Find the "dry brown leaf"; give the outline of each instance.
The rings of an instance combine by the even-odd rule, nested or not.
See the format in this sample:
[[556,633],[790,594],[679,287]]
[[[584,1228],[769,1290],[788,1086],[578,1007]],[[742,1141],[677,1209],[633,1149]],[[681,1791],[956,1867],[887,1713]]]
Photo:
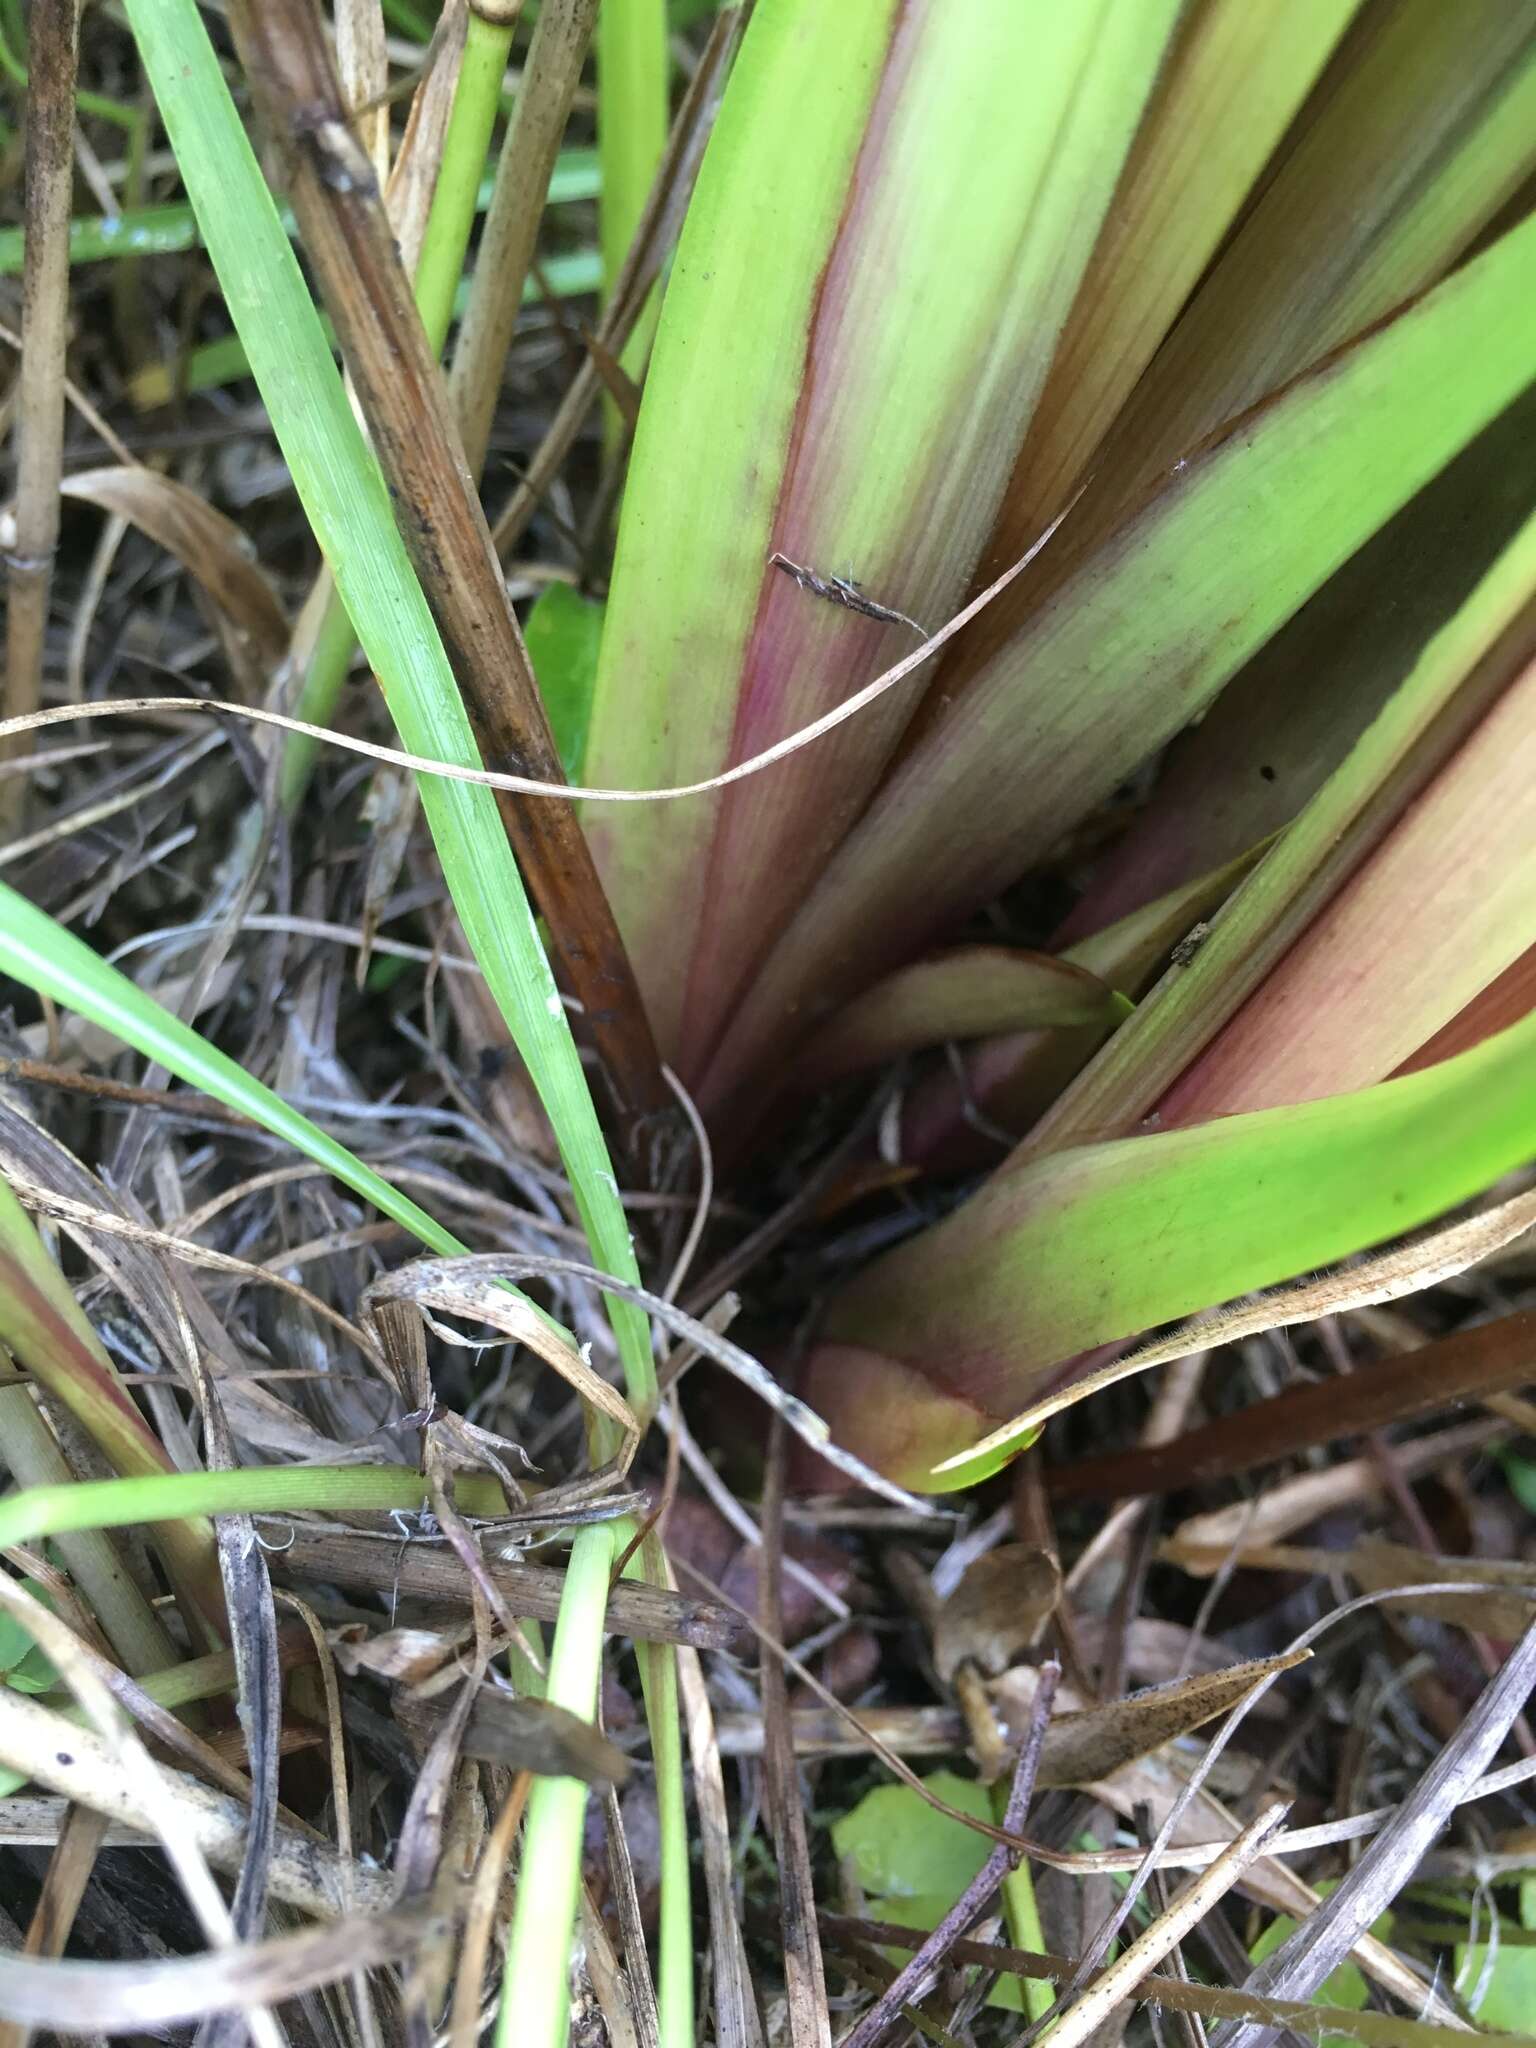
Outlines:
[[[1047,1729],[1038,1778],[1041,1787],[1060,1788],[1096,1784],[1232,1708],[1262,1680],[1307,1661],[1311,1653],[1304,1650],[1244,1663],[1138,1692],[1118,1701],[1055,1716]],[[1037,1673],[1022,1667],[997,1679],[989,1688],[994,1707],[1014,1741],[1026,1725]]]
[[1511,1640],[1520,1636],[1536,1614],[1536,1563],[1437,1556],[1381,1539],[1368,1539],[1350,1553],[1345,1567],[1365,1591],[1380,1591],[1392,1586],[1467,1580],[1487,1585],[1487,1593],[1424,1595],[1386,1603],[1389,1609],[1399,1609]]
[[109,466],[73,474],[61,480],[61,495],[124,518],[177,559],[200,586],[223,619],[244,636],[257,666],[264,672],[275,668],[286,652],[290,632],[284,610],[239,527],[186,485],[143,466]]
[[[623,1786],[631,1774],[631,1761],[591,1724],[547,1701],[512,1694],[489,1680],[477,1688],[464,1730],[460,1752],[463,1756],[543,1776],[571,1776],[589,1784]],[[450,1709],[438,1700],[423,1700],[402,1689],[394,1695],[392,1706],[395,1717],[419,1749],[426,1748],[439,1731]]]
[[327,1633],[326,1639],[338,1668],[349,1677],[363,1674],[414,1685],[434,1674],[448,1657],[455,1656],[463,1649],[464,1629],[447,1632],[423,1628],[396,1628],[369,1635],[363,1623],[350,1623]]
[[938,1675],[948,1686],[962,1662],[971,1662],[990,1677],[1002,1674],[1034,1643],[1059,1601],[1062,1581],[1059,1565],[1052,1553],[1023,1543],[1000,1546],[973,1562],[941,1608],[933,1632],[933,1656]]

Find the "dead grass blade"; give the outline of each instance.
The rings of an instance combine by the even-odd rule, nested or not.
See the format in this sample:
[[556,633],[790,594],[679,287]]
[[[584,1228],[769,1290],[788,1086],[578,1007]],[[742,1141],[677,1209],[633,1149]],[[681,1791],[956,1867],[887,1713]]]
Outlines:
[[484,1844],[472,1883],[467,1907],[448,2032],[449,2048],[475,2048],[480,2029],[480,2007],[499,1899],[512,1848],[531,1787],[531,1774],[518,1772]]
[[[278,1770],[283,1709],[274,1605],[265,1560],[248,1513],[218,1516],[215,1526],[235,1670],[239,1721],[248,1760],[250,1795],[246,1840],[231,1909],[231,1922],[236,1940],[256,1940],[264,1930],[278,1810]],[[204,1377],[203,1421],[210,1469],[234,1470],[236,1461],[217,1389]],[[202,2048],[240,2048],[245,2035],[238,2021],[212,2021]]]
[[[455,1556],[418,1538],[403,1542],[399,1533],[376,1532],[303,1522],[282,1523],[261,1517],[274,1549],[270,1569],[281,1582],[332,1584],[350,1591],[392,1590],[397,1596],[463,1607],[470,1601],[469,1582]],[[720,1604],[624,1580],[610,1590],[606,1626],[609,1633],[641,1640],[687,1644],[703,1649],[738,1649],[745,1633],[735,1614]],[[565,1575],[552,1567],[498,1560],[487,1565],[506,1602],[523,1618],[556,1621]]]
[[338,0],[335,9],[336,56],[346,104],[377,178],[382,185],[389,172],[389,110],[385,101],[388,85],[388,53],[381,0]]
[[[338,79],[315,0],[235,0],[228,18],[259,109],[284,166],[285,184],[391,494],[397,521],[459,680],[484,759],[512,762],[547,784],[562,784],[563,768],[477,497],[466,486],[464,453],[373,174],[347,123]],[[633,1116],[669,1110],[671,1103],[628,958],[571,803],[559,797],[543,806],[501,804],[502,818],[625,1112]]]
[[401,142],[389,175],[385,198],[407,275],[416,276],[464,55],[468,15],[467,0],[450,0],[441,12],[421,76],[414,91]]
[[[611,358],[621,355],[677,238],[743,24],[744,7],[721,7],[683,99],[632,243],[610,294],[607,310],[594,338]],[[492,540],[503,559],[521,539],[570,452],[602,388],[595,355],[589,350],[570,382],[522,480],[492,524]],[[456,397],[461,372],[456,358],[451,376]]]
[[[1252,1975],[1244,1989],[1261,1996],[1303,1999],[1312,1995],[1407,1883],[1453,1809],[1492,1760],[1536,1683],[1536,1625],[1533,1621],[1485,1689],[1452,1740],[1447,1743],[1403,1805],[1336,1889]],[[1276,2038],[1274,2026],[1244,2021],[1228,2035],[1224,2048],[1264,2048]]]
[[1114,2009],[1199,1922],[1265,1851],[1267,1839],[1276,1831],[1287,1810],[1283,1804],[1268,1808],[1236,1838],[1210,1868],[1179,1890],[1165,1910],[1052,2026],[1051,2038],[1056,2048],[1078,2048],[1106,2021]]
[[454,354],[450,391],[472,476],[478,477],[483,467],[493,417],[546,202],[551,177],[596,20],[598,0],[556,0],[540,9],[524,63],[522,82],[504,140],[478,250],[469,297]]
[[[16,502],[0,536],[6,562],[8,602],[5,709],[12,716],[32,711],[39,703],[53,565],[58,536],[70,274],[68,239],[74,159],[74,100],[79,48],[79,0],[38,0],[30,15],[25,157],[25,244],[21,359],[16,414]],[[0,805],[12,810],[24,785],[12,780],[0,785]]]
[[1280,1393],[1163,1443],[1052,1468],[1045,1485],[1054,1500],[1140,1497],[1236,1475],[1316,1447],[1421,1417],[1530,1383],[1536,1376],[1536,1312],[1522,1311],[1430,1341],[1415,1351],[1374,1360],[1345,1375],[1287,1387]]
[[622,1995],[637,2048],[659,2048],[660,2034],[656,1989],[651,1969],[644,1926],[622,1809],[616,1792],[610,1786],[604,1791],[603,1806],[611,1898],[619,1926],[624,1966]]
[[239,638],[234,649],[234,671],[247,688],[264,684],[287,650],[289,630],[283,604],[255,558],[242,530],[196,491],[172,478],[140,465],[106,467],[72,473],[59,485],[63,496],[125,519],[179,561],[209,599],[221,627],[230,627]]
[[[1122,1994],[1126,1999],[1176,2012],[1189,2012],[1211,2020],[1248,2018],[1277,2021],[1311,2038],[1344,2034],[1372,2048],[1453,2048],[1467,2038],[1461,2030],[1381,2014],[1270,2000],[1153,1974]],[[951,1949],[954,1961],[1038,1979],[1064,1979],[1074,1966],[1068,1957],[961,1939]],[[846,1934],[886,1947],[911,1948],[921,1938],[910,1929],[895,1924],[823,1914],[819,1921],[829,1937]]]
[[0,2015],[26,2024],[63,2033],[141,2034],[150,2029],[196,2023],[209,2013],[249,2011],[253,2006],[276,2004],[360,1970],[395,1964],[444,1939],[452,1924],[452,1913],[439,1907],[414,1905],[350,1917],[314,1930],[195,1957],[118,1963],[42,1961],[8,1953],[0,1979]]
[[[763,1767],[765,1808],[778,1866],[779,1917],[782,1930],[789,2048],[831,2048],[831,2030],[806,1827],[791,1736],[784,1667],[776,1657],[766,1653],[760,1660],[759,1683],[765,1734]],[[776,1414],[771,1424],[762,1503],[763,1545],[760,1569],[761,1618],[765,1635],[782,1641],[782,1597],[784,1430],[782,1419]]]
[[[374,1339],[309,1289],[271,1269],[114,1214],[54,1190],[15,1172],[7,1175],[12,1190],[27,1209],[62,1223],[78,1238],[97,1233],[131,1246],[162,1252],[188,1265],[242,1277],[285,1294],[337,1331],[378,1370],[383,1362]],[[5,1156],[5,1130],[0,1122],[0,1157]],[[282,1254],[284,1263],[295,1262],[296,1248]]]
[[[679,1692],[690,1755],[709,1919],[717,2048],[762,2048],[762,2034],[734,1896],[735,1860],[716,1725],[697,1651],[684,1647],[677,1657]],[[754,1726],[761,1727],[761,1717],[753,1715]]]

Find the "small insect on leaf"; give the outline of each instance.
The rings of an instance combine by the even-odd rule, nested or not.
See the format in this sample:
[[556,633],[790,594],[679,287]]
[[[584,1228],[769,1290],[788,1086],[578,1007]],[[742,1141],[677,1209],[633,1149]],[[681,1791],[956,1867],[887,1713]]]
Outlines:
[[905,626],[921,640],[929,638],[925,629],[908,616],[867,597],[855,580],[841,576],[823,577],[808,567],[795,563],[781,553],[776,552],[769,558],[771,564],[785,573],[804,590],[846,609],[885,623]]

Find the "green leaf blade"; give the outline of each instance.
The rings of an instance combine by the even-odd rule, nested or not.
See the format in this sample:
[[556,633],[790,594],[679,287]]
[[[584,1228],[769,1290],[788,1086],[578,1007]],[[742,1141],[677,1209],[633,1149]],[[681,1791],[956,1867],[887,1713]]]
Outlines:
[[[214,266],[308,517],[407,750],[456,765],[479,766],[474,740],[436,629],[394,521],[381,475],[353,415],[319,320],[192,0],[131,0],[129,15]],[[577,1207],[599,1265],[630,1281],[638,1277],[633,1249],[596,1112],[491,791],[423,776],[422,804],[464,929],[543,1101],[570,1173]],[[610,1300],[610,1312],[635,1398],[648,1401],[655,1380],[645,1320],[630,1305]]]
[[[961,1467],[935,1478],[932,1466],[963,1451],[966,1408],[974,1442],[1020,1409],[1053,1367],[1097,1345],[1111,1343],[1334,1261],[1412,1228],[1485,1188],[1536,1152],[1536,1015],[1467,1054],[1424,1072],[1330,1100],[1218,1119],[1190,1129],[1089,1145],[1047,1156],[996,1179],[948,1220],[878,1261],[846,1289],[828,1313],[826,1363],[812,1359],[804,1391],[841,1440],[908,1486],[972,1484],[980,1473]],[[904,1398],[895,1417],[869,1401],[879,1359]],[[918,1412],[928,1364],[942,1367],[939,1388],[927,1390],[927,1416]],[[858,1400],[848,1391],[850,1359],[862,1363]]]
[[[728,1100],[792,1017],[807,1018],[997,892],[1047,851],[1130,770],[1205,708],[1228,679],[1371,533],[1536,377],[1536,337],[1526,310],[1536,224],[1528,219],[1405,314],[1262,408],[1174,478],[1148,507],[1084,564],[913,747],[841,847],[758,979],[702,1085],[707,1105]],[[1025,777],[1035,800],[1021,813],[1017,794]]]

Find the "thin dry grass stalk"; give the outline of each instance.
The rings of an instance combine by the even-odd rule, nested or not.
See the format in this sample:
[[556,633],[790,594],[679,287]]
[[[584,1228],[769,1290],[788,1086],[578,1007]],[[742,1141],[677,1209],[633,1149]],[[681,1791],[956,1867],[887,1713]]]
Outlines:
[[543,216],[549,184],[597,16],[598,0],[551,0],[539,12],[523,68],[522,83],[504,141],[478,251],[469,300],[456,344],[449,389],[472,475],[478,477],[484,465],[493,417]]
[[1251,1823],[1208,1869],[1179,1890],[1166,1909],[1052,2026],[1051,2037],[1057,2048],[1079,2048],[1170,1951],[1188,1934],[1264,1852],[1268,1839],[1278,1828],[1287,1809],[1284,1805],[1273,1805]]
[[[761,1659],[759,1678],[765,1736],[764,1753],[765,1805],[778,1865],[778,1896],[784,1955],[789,2039],[792,2048],[831,2048],[830,2020],[822,1955],[817,1927],[807,1831],[791,1737],[785,1673],[779,1659],[767,1653]],[[771,1427],[763,1501],[763,1546],[760,1579],[761,1620],[765,1634],[781,1641],[783,1633],[782,1591],[784,1451],[785,1436],[781,1418],[775,1414]]]
[[[592,339],[609,360],[621,355],[675,241],[691,193],[742,26],[744,8],[721,8],[680,108],[628,254],[613,287],[605,314]],[[590,349],[566,390],[523,477],[492,524],[492,537],[498,553],[505,559],[522,538],[563,465],[603,387],[597,352]],[[460,369],[456,358],[453,373],[456,385]]]
[[[256,7],[239,0],[229,17],[259,111],[283,163],[287,189],[395,505],[397,519],[460,684],[484,758],[559,786],[564,772],[477,498],[466,486],[464,453],[368,161],[349,127],[338,78],[314,0]],[[630,1119],[672,1109],[628,958],[571,804],[559,796],[545,805],[501,806],[504,821],[574,992],[582,1002],[621,1108]]]
[[[302,1521],[284,1525],[266,1519],[263,1525],[273,1544],[272,1572],[281,1582],[331,1584],[350,1591],[378,1592],[463,1607],[469,1602],[470,1588],[461,1565],[447,1549],[389,1531],[373,1532]],[[625,1580],[610,1590],[607,1625],[611,1633],[643,1640],[690,1644],[696,1648],[729,1649],[739,1646],[744,1630],[735,1615],[717,1604]],[[487,1568],[509,1606],[526,1619],[554,1621],[558,1616],[564,1574],[555,1567],[508,1561],[488,1561]]]
[[[1408,1882],[1448,1816],[1492,1760],[1536,1684],[1536,1624],[1532,1623],[1403,1806],[1337,1888],[1252,1975],[1244,1989],[1263,1996],[1303,1999],[1312,1995]],[[1225,2048],[1269,2048],[1277,2032],[1273,2026],[1247,2021],[1229,2035]]]
[[[25,174],[26,219],[22,345],[16,416],[16,502],[3,536],[7,578],[8,613],[5,709],[9,715],[27,714],[40,704],[47,620],[58,531],[70,274],[68,236],[74,161],[74,96],[78,63],[80,0],[37,0],[30,15]],[[0,781],[0,817],[14,814],[27,784],[20,778]],[[0,746],[0,757],[19,751],[12,742]]]

